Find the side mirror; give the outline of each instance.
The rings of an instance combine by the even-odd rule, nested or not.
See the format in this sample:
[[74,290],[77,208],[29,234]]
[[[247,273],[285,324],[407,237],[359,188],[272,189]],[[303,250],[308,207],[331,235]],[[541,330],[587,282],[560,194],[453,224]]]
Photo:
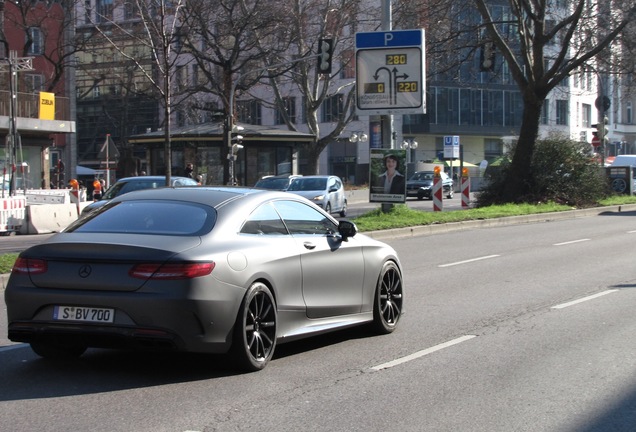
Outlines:
[[357,227],[353,222],[346,220],[340,220],[338,227],[338,231],[341,236],[343,241],[346,241],[350,237],[355,236],[358,232]]

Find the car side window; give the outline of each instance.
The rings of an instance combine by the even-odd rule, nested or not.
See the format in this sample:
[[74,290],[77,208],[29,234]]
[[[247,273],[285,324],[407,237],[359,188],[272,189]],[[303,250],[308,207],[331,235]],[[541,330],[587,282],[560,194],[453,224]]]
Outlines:
[[243,225],[240,231],[241,234],[266,235],[284,235],[289,234],[284,224],[279,215],[271,204],[264,204],[253,211]]
[[325,216],[313,206],[294,201],[275,201],[274,205],[276,209],[281,216],[291,235],[326,235],[336,233],[338,229],[337,225],[330,219]]

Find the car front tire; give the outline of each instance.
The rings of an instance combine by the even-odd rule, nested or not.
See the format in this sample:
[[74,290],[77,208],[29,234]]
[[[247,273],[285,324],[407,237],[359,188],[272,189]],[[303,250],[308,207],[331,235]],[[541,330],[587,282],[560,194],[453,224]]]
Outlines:
[[271,359],[274,353],[276,344],[277,320],[276,304],[269,288],[261,282],[255,282],[248,290],[240,307],[234,330],[232,349],[232,354],[242,369],[250,372],[264,369]]
[[347,201],[345,200],[343,204],[343,206],[339,214],[341,218],[342,217],[346,217],[347,211]]
[[378,279],[375,296],[373,314],[373,329],[379,334],[387,334],[392,333],[395,329],[402,313],[403,297],[403,286],[402,275],[397,265],[394,261],[388,261],[384,264]]

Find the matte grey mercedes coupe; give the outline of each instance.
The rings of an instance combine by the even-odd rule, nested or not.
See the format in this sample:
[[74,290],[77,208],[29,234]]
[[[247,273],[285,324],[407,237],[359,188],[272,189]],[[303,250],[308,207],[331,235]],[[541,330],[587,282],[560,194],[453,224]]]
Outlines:
[[403,304],[403,277],[397,253],[389,246],[359,233],[352,221],[338,221],[302,197],[288,193],[245,188],[209,187],[147,189],[119,196],[45,242],[22,252],[16,261],[5,291],[9,340],[29,343],[36,354],[46,358],[81,356],[88,347],[165,349],[207,353],[229,353],[245,371],[263,370],[272,357],[277,344],[356,325],[367,324],[381,334],[392,333],[401,317]]

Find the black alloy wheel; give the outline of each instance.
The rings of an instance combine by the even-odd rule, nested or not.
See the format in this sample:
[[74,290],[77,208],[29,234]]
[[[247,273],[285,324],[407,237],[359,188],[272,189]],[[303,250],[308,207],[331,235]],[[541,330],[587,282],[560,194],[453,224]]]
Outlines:
[[269,288],[261,282],[255,282],[248,290],[240,308],[235,326],[232,349],[234,356],[244,370],[251,371],[258,371],[263,369],[272,358],[276,345],[277,317],[276,304]]
[[403,299],[403,286],[402,275],[397,265],[394,261],[387,261],[383,266],[382,270],[378,279],[374,304],[373,315],[373,326],[375,331],[380,334],[387,334],[394,331],[402,313]]

